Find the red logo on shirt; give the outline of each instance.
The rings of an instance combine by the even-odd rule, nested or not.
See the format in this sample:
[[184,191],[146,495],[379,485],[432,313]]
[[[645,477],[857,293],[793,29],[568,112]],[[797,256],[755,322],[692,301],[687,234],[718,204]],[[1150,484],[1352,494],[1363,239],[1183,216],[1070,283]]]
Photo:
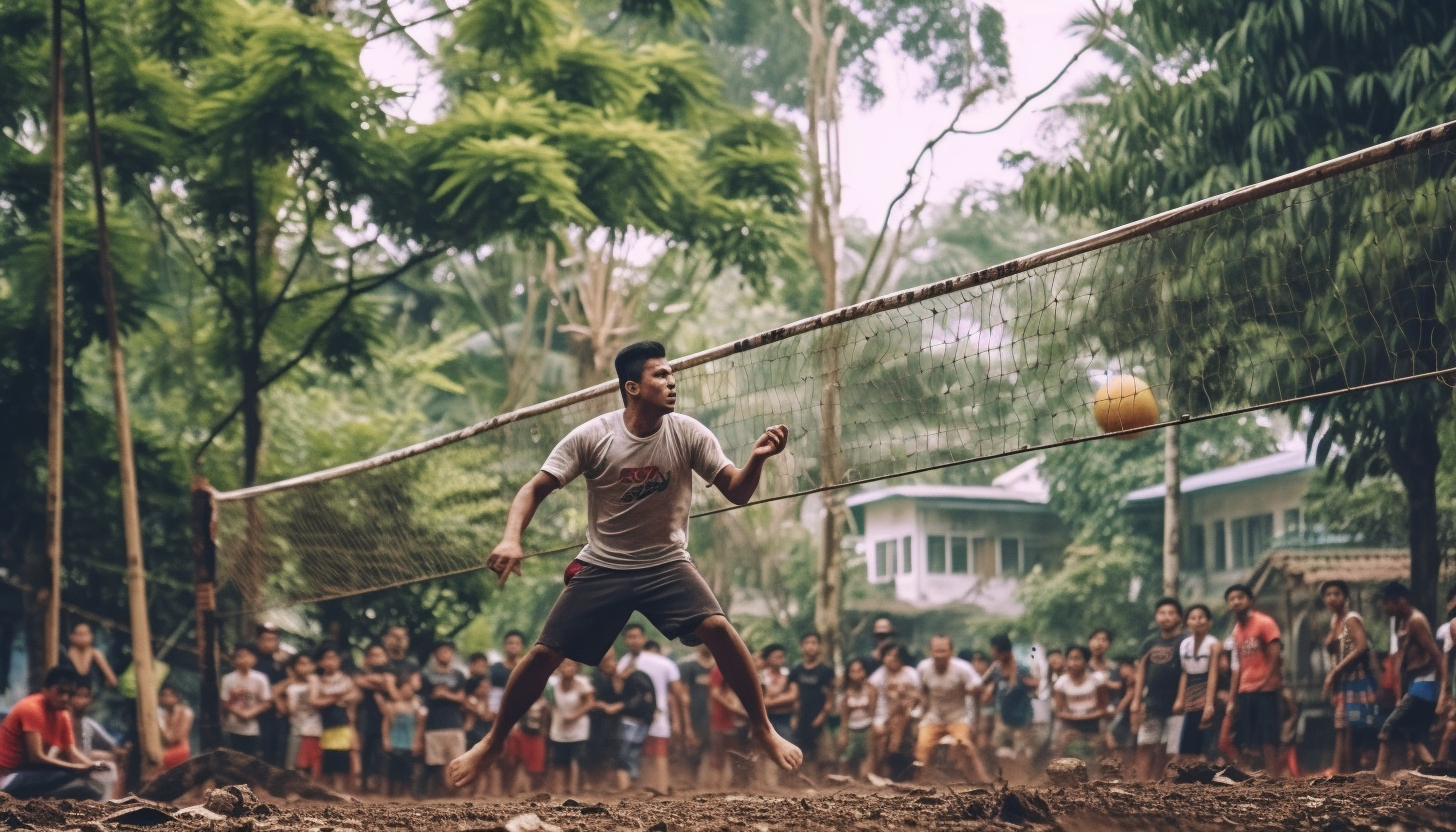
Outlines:
[[624,483],[641,483],[660,478],[662,475],[658,466],[649,466],[638,468],[623,468],[619,476],[619,482]]

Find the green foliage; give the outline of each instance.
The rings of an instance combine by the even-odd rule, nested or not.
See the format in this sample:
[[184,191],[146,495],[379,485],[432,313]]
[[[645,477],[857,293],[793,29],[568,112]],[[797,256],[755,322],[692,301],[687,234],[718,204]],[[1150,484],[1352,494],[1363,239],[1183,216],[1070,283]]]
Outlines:
[[1149,606],[1157,587],[1145,577],[1156,572],[1155,563],[1146,546],[1135,540],[1114,539],[1107,550],[1094,546],[1071,547],[1060,570],[1048,574],[1038,570],[1026,579],[1019,594],[1025,609],[1012,635],[1024,639],[1036,639],[1050,648],[1085,643],[1092,630],[1099,627],[1111,629],[1116,634],[1111,654],[1128,653],[1133,655],[1153,626]]

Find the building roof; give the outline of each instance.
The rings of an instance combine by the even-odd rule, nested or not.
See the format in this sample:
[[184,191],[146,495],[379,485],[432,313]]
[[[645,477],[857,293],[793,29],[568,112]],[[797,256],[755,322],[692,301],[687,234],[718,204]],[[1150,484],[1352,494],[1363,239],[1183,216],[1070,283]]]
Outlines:
[[[1207,472],[1182,478],[1180,493],[1184,494],[1245,483],[1261,479],[1312,470],[1317,466],[1312,460],[1308,459],[1304,450],[1288,450]],[[1135,490],[1126,495],[1125,502],[1134,503],[1163,499],[1166,494],[1166,484],[1159,484]]]
[[1314,547],[1281,547],[1270,550],[1251,575],[1250,583],[1256,592],[1274,571],[1282,572],[1290,583],[1316,588],[1326,580],[1339,579],[1351,584],[1381,583],[1394,580],[1404,580],[1409,577],[1410,557],[1408,549],[1349,546],[1318,546]]
[[895,498],[926,500],[974,502],[1008,502],[1030,504],[1045,504],[1048,500],[1047,494],[995,486],[915,485],[902,485],[878,489],[853,495],[846,500],[847,506],[856,507]]

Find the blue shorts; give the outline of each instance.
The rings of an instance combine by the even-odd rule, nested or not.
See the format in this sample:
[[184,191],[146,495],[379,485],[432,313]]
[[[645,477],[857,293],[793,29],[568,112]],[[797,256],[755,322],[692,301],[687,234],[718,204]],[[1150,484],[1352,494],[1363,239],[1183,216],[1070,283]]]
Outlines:
[[624,719],[620,724],[618,732],[619,747],[616,768],[628,772],[633,779],[639,778],[642,753],[650,727],[649,723],[630,722]]

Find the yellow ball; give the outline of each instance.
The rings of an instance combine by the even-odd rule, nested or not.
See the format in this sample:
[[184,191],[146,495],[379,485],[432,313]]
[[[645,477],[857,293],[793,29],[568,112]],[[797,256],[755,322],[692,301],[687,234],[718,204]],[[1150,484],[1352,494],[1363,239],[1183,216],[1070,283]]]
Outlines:
[[[1096,391],[1094,399],[1094,417],[1099,427],[1105,432],[1126,431],[1149,427],[1157,423],[1159,418],[1159,408],[1153,392],[1147,383],[1131,375],[1118,375],[1109,378],[1105,384]],[[1120,438],[1132,438],[1140,433],[1120,434]]]

